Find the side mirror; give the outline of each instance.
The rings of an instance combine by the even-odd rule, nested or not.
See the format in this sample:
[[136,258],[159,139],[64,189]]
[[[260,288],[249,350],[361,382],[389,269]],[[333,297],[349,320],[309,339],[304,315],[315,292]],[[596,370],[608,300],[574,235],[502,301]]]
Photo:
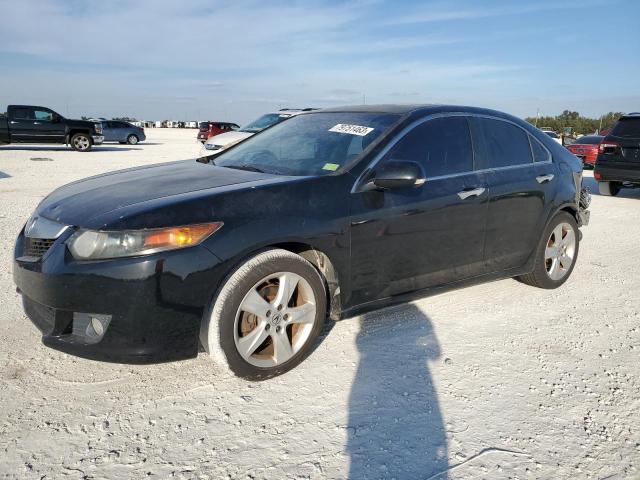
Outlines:
[[421,167],[418,163],[409,161],[391,160],[376,171],[373,181],[374,186],[383,189],[388,189],[407,188],[422,185],[425,181],[424,173]]

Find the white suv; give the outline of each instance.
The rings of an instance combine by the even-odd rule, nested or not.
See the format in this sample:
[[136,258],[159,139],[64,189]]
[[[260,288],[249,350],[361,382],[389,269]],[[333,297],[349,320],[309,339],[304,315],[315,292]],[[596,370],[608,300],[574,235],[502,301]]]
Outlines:
[[299,114],[315,110],[315,108],[307,108],[303,109],[283,109],[276,112],[266,114],[237,130],[217,135],[208,139],[201,149],[200,156],[206,156],[218,153],[223,150],[275,124]]

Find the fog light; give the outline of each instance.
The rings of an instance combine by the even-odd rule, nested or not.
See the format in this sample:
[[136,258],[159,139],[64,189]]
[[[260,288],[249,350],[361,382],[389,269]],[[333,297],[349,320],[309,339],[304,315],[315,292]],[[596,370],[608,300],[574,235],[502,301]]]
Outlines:
[[102,324],[98,318],[92,317],[91,320],[91,326],[97,336],[102,336],[104,333],[104,328]]
[[73,315],[73,334],[82,337],[90,343],[97,342],[103,337],[109,325],[111,319],[111,315],[93,314],[75,312]]

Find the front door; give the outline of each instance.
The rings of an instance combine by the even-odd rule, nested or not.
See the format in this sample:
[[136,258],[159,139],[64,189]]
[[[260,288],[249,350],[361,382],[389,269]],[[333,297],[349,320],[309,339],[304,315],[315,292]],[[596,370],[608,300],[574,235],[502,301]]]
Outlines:
[[364,191],[357,187],[351,198],[351,268],[353,303],[357,304],[452,282],[484,273],[483,253],[488,194],[485,174],[474,171],[474,159],[468,121],[463,115],[430,119],[416,126],[397,142],[374,168],[380,168],[385,162],[407,160],[419,163],[424,169],[426,180],[422,185],[382,191]]
[[36,141],[46,143],[63,143],[66,133],[66,128],[64,123],[60,121],[61,117],[50,109],[39,107],[35,107],[33,110],[33,131],[37,136],[35,137]]

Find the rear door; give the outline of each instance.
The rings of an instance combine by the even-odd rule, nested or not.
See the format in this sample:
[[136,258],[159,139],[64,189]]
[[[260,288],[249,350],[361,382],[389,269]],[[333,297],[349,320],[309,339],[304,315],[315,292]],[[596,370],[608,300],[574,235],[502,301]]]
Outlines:
[[32,142],[37,141],[36,138],[37,133],[33,125],[34,119],[33,107],[24,106],[26,107],[12,107],[8,113],[8,124],[12,143],[13,142]]
[[473,117],[472,122],[472,133],[479,163],[487,172],[487,178],[490,194],[489,199],[484,257],[489,273],[523,266],[537,245],[548,214],[549,205],[557,182],[557,173],[550,154],[545,147],[521,127],[507,120],[489,117]]

